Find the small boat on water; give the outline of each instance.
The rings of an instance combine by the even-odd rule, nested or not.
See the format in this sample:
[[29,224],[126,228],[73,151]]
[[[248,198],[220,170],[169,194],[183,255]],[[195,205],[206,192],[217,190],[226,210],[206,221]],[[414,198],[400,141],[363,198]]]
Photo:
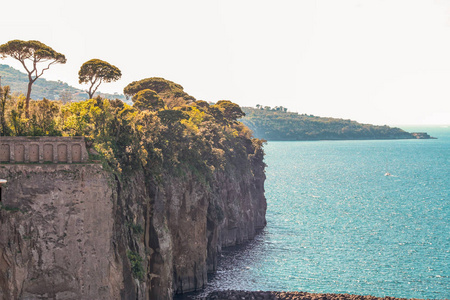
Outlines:
[[392,176],[392,175],[388,170],[388,161],[386,157],[386,174],[385,172],[384,176]]

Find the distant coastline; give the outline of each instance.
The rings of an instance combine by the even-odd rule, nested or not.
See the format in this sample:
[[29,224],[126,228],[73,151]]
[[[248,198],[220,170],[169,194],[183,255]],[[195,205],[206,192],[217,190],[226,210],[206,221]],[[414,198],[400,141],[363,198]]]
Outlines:
[[398,139],[435,139],[426,132],[408,132],[400,128],[359,123],[355,121],[335,118],[321,117],[293,112],[288,112],[286,108],[280,106],[273,108],[267,106],[263,107],[258,105],[256,108],[244,107],[242,109],[246,116],[239,120],[253,131],[255,137],[271,141],[304,141],[327,140],[375,140]]

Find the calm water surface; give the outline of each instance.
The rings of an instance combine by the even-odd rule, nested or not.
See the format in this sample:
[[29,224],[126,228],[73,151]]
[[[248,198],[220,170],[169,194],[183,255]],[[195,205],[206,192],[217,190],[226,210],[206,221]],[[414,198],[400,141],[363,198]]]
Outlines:
[[[427,129],[429,133],[440,138],[436,140],[349,141],[287,142],[270,142],[265,146],[267,168],[266,195],[268,204],[266,229],[252,242],[236,250],[226,250],[220,262],[219,271],[210,282],[205,292],[218,289],[269,290],[346,293],[367,295],[442,299],[450,297],[450,129]],[[388,171],[394,176],[383,176]]]

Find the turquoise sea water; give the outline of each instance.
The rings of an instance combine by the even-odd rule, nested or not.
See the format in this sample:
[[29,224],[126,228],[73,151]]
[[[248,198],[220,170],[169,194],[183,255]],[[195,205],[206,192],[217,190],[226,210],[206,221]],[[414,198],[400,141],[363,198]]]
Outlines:
[[[345,293],[380,296],[444,299],[450,296],[450,128],[426,128],[428,132],[438,140],[341,141],[289,142],[270,142],[265,146],[267,167],[266,171],[267,227],[256,239],[245,246],[224,252],[217,274],[211,280],[205,292],[216,289],[275,290]],[[394,176],[383,176],[388,171]]]

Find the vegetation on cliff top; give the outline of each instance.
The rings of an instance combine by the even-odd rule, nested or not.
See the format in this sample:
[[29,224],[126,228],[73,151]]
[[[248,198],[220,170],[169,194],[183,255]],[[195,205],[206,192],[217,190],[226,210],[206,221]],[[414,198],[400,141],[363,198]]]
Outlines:
[[[262,140],[252,138],[252,133],[246,126],[236,120],[244,115],[239,106],[229,101],[224,100],[211,105],[204,101],[194,101],[193,97],[184,92],[182,86],[161,78],[149,78],[131,84],[124,89],[130,94],[133,87],[133,106],[129,105],[119,100],[110,100],[99,97],[83,101],[64,104],[60,101],[38,100],[31,100],[28,117],[25,108],[25,96],[12,96],[7,86],[1,91],[0,136],[86,136],[92,146],[116,172],[130,171],[141,167],[156,176],[164,171],[179,171],[187,168],[195,173],[207,176],[216,170],[224,170],[231,167],[242,168],[255,161],[261,163],[263,155]],[[148,88],[161,86],[169,86],[156,91]]]
[[[148,78],[133,82],[124,88],[125,95],[132,97],[133,105],[131,106],[117,99],[111,100],[100,97],[92,98],[101,83],[115,81],[121,77],[121,71],[117,67],[98,59],[91,59],[82,65],[79,72],[79,82],[89,84],[89,99],[82,102],[38,100],[31,100],[31,87],[53,63],[66,63],[66,57],[39,41],[12,40],[0,46],[0,54],[2,58],[9,56],[21,62],[28,75],[27,94],[12,94],[9,86],[0,89],[0,136],[85,136],[100,155],[117,173],[135,170],[138,166],[149,172],[150,177],[156,177],[168,171],[182,170],[187,168],[203,177],[210,175],[217,169],[222,170],[233,166],[240,168],[247,166],[255,161],[261,165],[263,156],[262,141],[252,138],[251,130],[236,120],[244,115],[240,107],[228,100],[223,100],[212,106],[204,101],[199,101],[185,92],[182,86],[166,79],[157,77]],[[37,66],[44,66],[39,71]]]
[[356,139],[400,139],[415,138],[413,135],[398,128],[392,128],[388,126],[378,126],[366,124],[362,124],[354,121],[334,118],[326,118],[292,112],[287,112],[286,108],[280,106],[274,108],[258,106],[255,108],[246,107],[242,108],[246,115],[240,120],[251,129],[256,137],[268,140],[333,140]]

